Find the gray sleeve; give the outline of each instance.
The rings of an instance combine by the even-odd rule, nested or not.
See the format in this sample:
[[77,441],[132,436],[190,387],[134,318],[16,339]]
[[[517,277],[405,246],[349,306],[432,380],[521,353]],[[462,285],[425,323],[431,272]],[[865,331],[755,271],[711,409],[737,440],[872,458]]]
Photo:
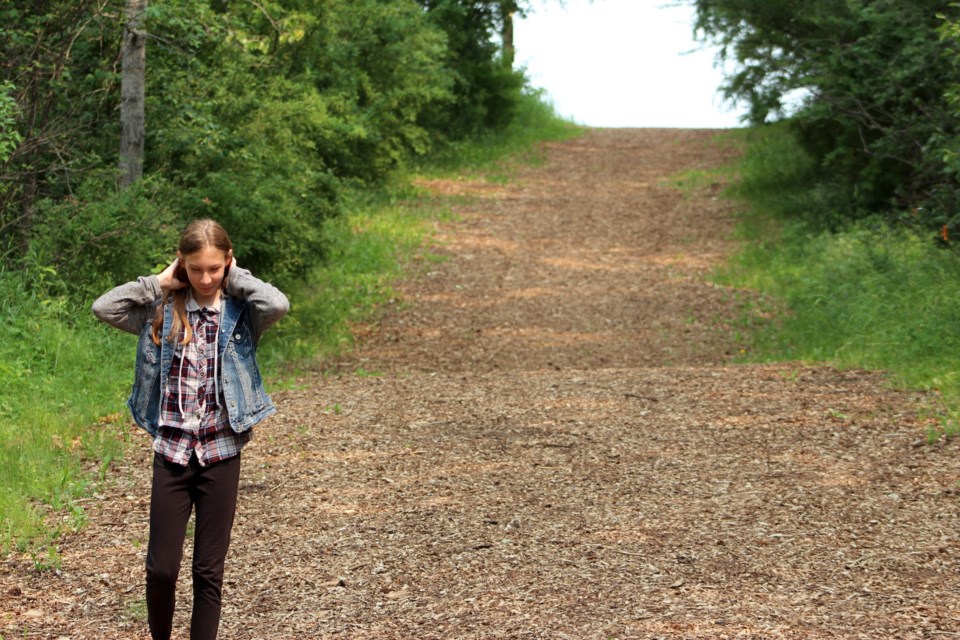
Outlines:
[[116,328],[138,335],[143,327],[154,313],[156,305],[161,298],[162,293],[157,276],[152,275],[139,278],[135,281],[121,285],[104,294],[93,303],[92,311],[98,319]]
[[276,287],[257,278],[248,270],[233,265],[227,279],[226,291],[229,295],[246,300],[251,312],[251,319],[255,342],[259,342],[260,338],[267,329],[275,323],[289,311],[289,302],[286,296]]

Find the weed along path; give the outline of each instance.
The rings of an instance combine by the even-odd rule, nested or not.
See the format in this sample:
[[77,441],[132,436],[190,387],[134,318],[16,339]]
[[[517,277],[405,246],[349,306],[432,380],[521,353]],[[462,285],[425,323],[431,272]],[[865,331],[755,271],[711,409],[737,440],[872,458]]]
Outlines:
[[[549,145],[542,166],[524,168],[506,185],[466,178],[425,183],[434,192],[456,196],[458,221],[441,225],[437,252],[445,256],[402,285],[403,304],[391,309],[336,370],[274,395],[281,412],[261,427],[245,455],[240,504],[228,566],[222,639],[302,639],[919,638],[960,637],[960,460],[956,443],[926,445],[922,395],[891,391],[880,374],[791,364],[735,366],[738,294],[706,282],[705,273],[732,252],[730,204],[718,198],[714,169],[734,154],[705,130],[595,130],[576,140]],[[7,638],[145,639],[142,570],[149,487],[147,445],[143,442],[113,473],[114,483],[85,504],[90,525],[62,540],[60,570],[37,572],[29,558],[13,556],[1,565],[0,634]],[[186,562],[181,580],[178,629],[186,629],[190,589]],[[693,186],[681,191],[671,177],[681,172]]]

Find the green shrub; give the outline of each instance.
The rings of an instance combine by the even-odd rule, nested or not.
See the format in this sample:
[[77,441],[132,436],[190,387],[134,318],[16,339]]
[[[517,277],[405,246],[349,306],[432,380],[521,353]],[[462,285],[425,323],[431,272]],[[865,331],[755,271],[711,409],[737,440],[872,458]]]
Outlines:
[[514,69],[501,58],[499,49],[500,3],[468,0],[417,0],[423,7],[429,21],[445,33],[447,41],[443,59],[453,75],[452,100],[420,115],[420,121],[430,130],[445,140],[456,140],[480,134],[509,125],[521,100],[521,94],[526,84],[523,73]]
[[344,207],[351,213],[343,217],[328,220],[324,226],[324,234],[329,243],[329,259],[312,270],[306,279],[288,292],[293,302],[292,312],[264,341],[264,362],[272,368],[296,367],[308,359],[333,357],[352,345],[355,325],[373,320],[378,310],[396,296],[392,285],[404,269],[429,258],[425,243],[430,231],[429,222],[443,215],[442,205],[428,198],[419,198],[412,190],[394,185],[388,188],[347,190]]
[[466,169],[473,171],[494,169],[503,170],[505,158],[520,158],[526,161],[540,159],[539,143],[567,139],[581,134],[584,130],[560,117],[542,91],[526,88],[520,95],[510,124],[502,129],[490,129],[464,140],[450,140],[440,144],[419,163],[420,170],[437,173],[454,172]]
[[0,164],[5,163],[22,140],[22,135],[16,130],[16,116],[18,109],[16,102],[12,95],[14,88],[13,82],[5,81],[0,83]]
[[785,104],[795,102],[789,128],[815,165],[817,180],[826,195],[838,205],[833,226],[838,230],[844,222],[880,214],[898,215],[901,210],[917,210],[914,220],[931,229],[946,223],[957,224],[960,184],[954,171],[943,160],[958,138],[956,107],[950,105],[950,93],[957,76],[956,33],[943,29],[945,16],[956,19],[959,5],[938,0],[872,0],[868,2],[825,2],[818,0],[771,2],[767,0],[694,0],[698,33],[719,45],[722,56],[733,63],[723,87],[726,96],[749,105],[751,122],[758,124],[784,116]]
[[[65,295],[74,301],[82,301],[111,287],[149,272],[158,264],[171,260],[179,232],[177,219],[172,213],[170,184],[155,176],[146,178],[130,188],[119,192],[113,187],[114,175],[113,171],[100,174],[91,174],[79,185],[75,198],[59,200],[45,199],[37,203],[35,214],[36,220],[29,253],[24,261],[24,274],[34,286],[36,295]],[[46,273],[51,276],[41,283],[37,281],[36,275]]]

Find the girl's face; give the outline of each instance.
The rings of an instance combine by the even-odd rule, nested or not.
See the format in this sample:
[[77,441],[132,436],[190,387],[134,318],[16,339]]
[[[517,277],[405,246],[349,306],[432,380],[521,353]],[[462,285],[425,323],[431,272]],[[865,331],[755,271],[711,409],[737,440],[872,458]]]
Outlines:
[[204,248],[193,253],[185,255],[178,254],[181,266],[185,269],[189,283],[193,290],[194,297],[201,303],[217,299],[231,257],[227,252],[208,245]]

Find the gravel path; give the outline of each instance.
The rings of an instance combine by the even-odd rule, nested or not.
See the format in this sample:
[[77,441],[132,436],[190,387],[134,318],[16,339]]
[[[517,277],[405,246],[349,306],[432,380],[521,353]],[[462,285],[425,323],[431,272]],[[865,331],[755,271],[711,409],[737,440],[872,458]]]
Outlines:
[[[440,226],[435,252],[446,256],[401,286],[403,297],[336,368],[274,395],[281,412],[262,426],[244,458],[241,498],[227,574],[222,639],[298,639],[924,638],[960,637],[958,478],[957,444],[925,444],[924,396],[889,390],[881,374],[796,364],[732,365],[744,294],[709,284],[704,275],[732,251],[730,208],[711,169],[731,160],[736,150],[716,140],[716,132],[687,130],[594,130],[575,140],[547,146],[544,164],[523,169],[506,185],[468,178],[425,183],[434,192],[456,196],[458,221]],[[107,490],[87,501],[90,526],[61,540],[61,571],[37,573],[28,558],[13,556],[0,566],[0,638],[146,639],[141,583],[148,493],[148,446],[139,440]],[[180,636],[185,639],[190,591],[186,572],[181,577]],[[681,192],[670,178],[682,171],[699,185]]]

